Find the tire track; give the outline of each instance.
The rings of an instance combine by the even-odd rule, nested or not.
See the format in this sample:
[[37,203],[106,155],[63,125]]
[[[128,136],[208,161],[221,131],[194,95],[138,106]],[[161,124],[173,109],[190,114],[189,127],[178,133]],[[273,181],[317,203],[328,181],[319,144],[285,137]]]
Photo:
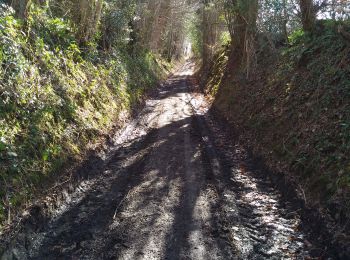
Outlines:
[[247,154],[218,123],[209,112],[209,106],[202,94],[194,93],[190,91],[194,86],[189,81],[193,64],[188,63],[161,87],[158,94],[148,101],[145,108],[138,118],[115,137],[113,147],[106,155],[103,163],[96,168],[101,173],[92,179],[82,182],[80,187],[52,218],[47,226],[33,234],[22,233],[27,239],[21,239],[6,255],[5,259],[74,259],[310,259],[323,256],[309,240],[311,236],[304,228],[297,205],[283,197],[272,181],[260,174]]

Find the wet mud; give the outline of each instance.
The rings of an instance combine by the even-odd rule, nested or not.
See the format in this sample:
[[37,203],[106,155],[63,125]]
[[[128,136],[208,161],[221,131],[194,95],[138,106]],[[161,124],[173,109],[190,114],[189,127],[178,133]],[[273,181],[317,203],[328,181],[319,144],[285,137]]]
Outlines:
[[296,203],[283,196],[272,180],[262,173],[247,154],[215,119],[209,111],[209,106],[203,95],[190,91],[194,87],[188,78],[192,75],[193,64],[189,63],[161,86],[156,94],[146,102],[145,107],[138,117],[113,138],[111,148],[103,159],[97,163],[94,169],[97,173],[82,181],[66,202],[52,214],[49,219],[35,222],[36,228],[25,229],[1,259],[321,259],[332,258],[315,241],[310,230],[306,229]]

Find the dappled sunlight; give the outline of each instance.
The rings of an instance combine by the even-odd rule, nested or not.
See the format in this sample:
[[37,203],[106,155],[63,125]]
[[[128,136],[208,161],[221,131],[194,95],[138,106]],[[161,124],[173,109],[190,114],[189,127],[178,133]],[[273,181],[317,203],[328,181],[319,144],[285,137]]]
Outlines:
[[289,209],[281,205],[279,193],[271,187],[271,183],[254,178],[237,157],[229,158],[230,163],[225,162],[225,157],[235,154],[239,157],[243,150],[232,145],[223,157],[217,154],[217,148],[222,146],[215,143],[220,137],[213,139],[211,135],[211,120],[208,112],[209,106],[201,94],[189,92],[186,78],[168,81],[161,88],[161,93],[148,100],[139,117],[133,121],[116,135],[109,153],[102,159],[103,174],[97,174],[89,180],[90,186],[72,195],[72,201],[49,225],[55,232],[43,232],[35,238],[37,244],[36,255],[45,257],[48,252],[45,244],[56,245],[49,250],[63,257],[76,255],[96,258],[139,259],[233,259],[238,256],[244,259],[255,256],[272,257],[283,257],[297,255],[304,249],[304,234],[298,230],[302,220]]
[[[279,196],[273,192],[267,193],[258,189],[259,181],[253,179],[247,174],[235,176],[235,182],[243,186],[241,189],[246,190],[234,198],[238,203],[238,205],[243,213],[247,215],[250,219],[251,224],[245,223],[241,226],[235,225],[232,231],[232,235],[236,241],[236,245],[241,248],[245,255],[253,254],[255,250],[254,246],[258,240],[264,243],[260,250],[267,255],[272,255],[281,250],[288,250],[291,256],[300,252],[304,249],[304,236],[299,231],[300,219],[296,218],[287,218],[280,213]],[[259,225],[258,228],[253,228],[258,221]],[[286,241],[295,241],[295,243],[290,243]],[[248,229],[252,226],[252,230]]]
[[349,67],[350,17],[348,0],[285,0],[281,1],[211,0],[112,0],[5,0],[0,6],[0,259],[145,259],[150,260],[215,259],[350,259],[350,174],[349,169],[350,137],[350,102]]
[[181,70],[175,73],[175,76],[190,76],[194,74],[195,66],[195,64],[191,62],[187,62],[182,68],[181,66]]

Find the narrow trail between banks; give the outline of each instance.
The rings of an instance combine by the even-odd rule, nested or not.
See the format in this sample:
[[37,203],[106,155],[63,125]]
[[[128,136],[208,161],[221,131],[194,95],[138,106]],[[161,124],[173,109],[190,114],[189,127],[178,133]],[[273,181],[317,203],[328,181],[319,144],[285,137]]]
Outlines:
[[208,104],[202,94],[191,91],[194,87],[191,79],[193,64],[187,63],[184,67],[161,86],[157,94],[148,100],[145,107],[137,119],[132,122],[115,136],[113,147],[95,168],[99,173],[81,183],[76,191],[69,196],[69,200],[60,207],[44,227],[29,235],[24,234],[23,244],[18,243],[8,252],[8,258],[14,255],[21,259],[311,259],[325,254],[313,242],[301,219],[297,205],[282,196],[271,180],[259,171],[246,153],[225,131],[209,112]]

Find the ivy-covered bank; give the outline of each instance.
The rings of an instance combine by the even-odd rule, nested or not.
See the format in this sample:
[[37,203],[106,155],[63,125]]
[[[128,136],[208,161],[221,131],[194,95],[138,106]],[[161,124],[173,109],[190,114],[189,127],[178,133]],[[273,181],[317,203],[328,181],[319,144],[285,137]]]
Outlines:
[[345,230],[349,233],[350,199],[350,65],[350,53],[349,42],[340,31],[350,32],[350,22],[321,21],[322,31],[309,34],[299,30],[289,36],[289,45],[270,52],[262,47],[257,52],[258,57],[257,70],[254,78],[247,80],[244,73],[238,70],[232,70],[229,49],[222,49],[216,56],[204,88],[207,93],[214,97],[213,107],[229,120],[240,134],[240,141],[250,147],[256,155],[261,156],[270,168],[278,172],[287,173],[298,185],[306,204],[320,207],[324,215],[329,215]]
[[117,122],[122,111],[130,111],[134,105],[141,101],[145,91],[155,85],[158,80],[163,77],[168,66],[150,52],[137,48],[131,51],[127,44],[102,52],[98,47],[99,36],[97,33],[94,39],[81,45],[77,43],[75,26],[70,20],[53,16],[47,9],[32,7],[25,21],[17,18],[13,10],[5,5],[0,5],[0,222],[0,226],[10,220],[16,211],[30,201],[35,191],[43,188],[41,184],[60,172],[67,163],[82,156],[90,144],[104,133],[108,132]]

